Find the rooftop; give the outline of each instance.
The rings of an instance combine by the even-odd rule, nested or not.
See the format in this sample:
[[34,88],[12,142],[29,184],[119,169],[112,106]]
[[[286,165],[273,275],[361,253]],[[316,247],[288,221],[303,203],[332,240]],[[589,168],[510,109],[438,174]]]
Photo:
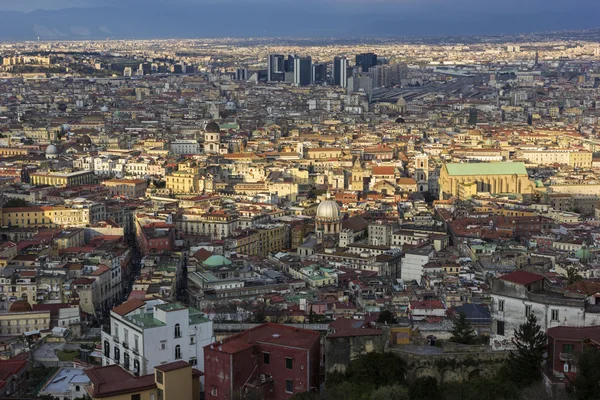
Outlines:
[[492,163],[449,163],[445,165],[449,175],[453,176],[478,175],[527,175],[525,164],[521,162],[496,162]]
[[526,271],[520,270],[499,277],[499,279],[523,285],[527,285],[544,279],[544,276]]

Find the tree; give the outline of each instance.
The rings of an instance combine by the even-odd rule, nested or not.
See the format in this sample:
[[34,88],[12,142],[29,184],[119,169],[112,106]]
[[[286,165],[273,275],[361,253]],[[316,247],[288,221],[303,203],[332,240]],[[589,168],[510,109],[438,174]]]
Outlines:
[[405,361],[391,353],[387,352],[382,353],[376,352],[372,352],[363,355],[351,361],[346,370],[346,377],[350,382],[359,384],[372,386],[375,388],[403,383],[405,380],[406,369],[407,370]]
[[566,269],[567,275],[567,285],[571,285],[579,281],[583,280],[583,277],[579,274],[577,269],[573,267],[569,267]]
[[441,400],[443,397],[441,392],[438,386],[437,380],[432,377],[422,377],[417,379],[409,386],[409,396],[411,400]]
[[452,336],[450,340],[457,343],[464,344],[472,344],[477,337],[474,330],[469,322],[466,318],[465,314],[460,311],[454,319],[453,323],[453,327],[450,332],[451,332]]
[[600,392],[600,351],[597,347],[589,345],[585,345],[582,351],[577,358],[576,362],[578,369],[577,375],[574,382],[575,398],[579,400],[588,400],[597,399]]
[[314,324],[316,319],[315,317],[315,313],[314,313],[312,305],[310,306],[309,317],[309,323],[313,324],[313,322]]
[[371,396],[371,400],[409,400],[409,395],[407,386],[394,385],[392,386],[385,386],[381,387],[373,392]]
[[391,324],[396,323],[396,319],[393,313],[388,310],[385,310],[381,312],[380,313],[377,320],[378,323],[384,323]]
[[16,198],[8,200],[3,207],[6,208],[26,207],[30,204],[26,201],[22,199]]
[[535,383],[541,379],[542,363],[547,344],[547,335],[542,331],[535,315],[531,313],[525,322],[515,329],[512,343],[516,347],[516,351],[510,353],[506,363],[505,370],[510,380],[521,387],[525,387]]

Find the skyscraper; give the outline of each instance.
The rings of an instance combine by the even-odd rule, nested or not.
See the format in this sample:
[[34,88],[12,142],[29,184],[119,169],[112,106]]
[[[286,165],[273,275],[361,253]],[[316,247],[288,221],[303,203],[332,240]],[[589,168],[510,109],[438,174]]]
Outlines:
[[283,81],[285,76],[285,66],[284,62],[285,60],[283,55],[273,54],[269,54],[267,61],[268,64],[267,79],[269,82],[274,81]]
[[333,77],[334,85],[343,87],[347,87],[347,71],[348,65],[346,57],[335,57],[333,65]]
[[370,68],[376,65],[377,65],[377,55],[373,53],[364,53],[356,55],[356,65],[361,67],[361,72],[368,72]]
[[238,80],[243,81],[247,81],[248,79],[248,69],[246,68],[237,68],[236,70],[235,79]]
[[312,82],[312,58],[309,56],[305,57],[295,57],[293,65],[294,65],[294,84],[297,86],[309,86]]
[[318,63],[320,64],[313,64],[312,77],[312,81],[315,82],[322,82],[326,80],[327,74],[327,68],[326,64],[322,63]]

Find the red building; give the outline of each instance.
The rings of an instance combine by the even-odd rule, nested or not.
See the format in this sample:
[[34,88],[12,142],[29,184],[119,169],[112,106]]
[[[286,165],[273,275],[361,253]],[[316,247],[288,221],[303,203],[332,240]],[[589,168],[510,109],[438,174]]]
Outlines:
[[204,347],[205,396],[206,400],[244,398],[255,395],[266,400],[276,400],[287,399],[295,394],[317,389],[319,382],[320,360],[320,336],[318,332],[270,323],[266,323],[223,340]]
[[142,226],[137,222],[137,240],[141,253],[145,256],[149,254],[160,254],[173,251],[175,236],[175,228],[173,225],[161,222],[155,222]]
[[563,389],[567,386],[569,382],[574,380],[577,370],[575,363],[575,355],[581,352],[584,343],[593,345],[600,346],[600,326],[578,327],[559,326],[547,329],[548,342],[546,366],[544,373],[544,378],[547,386],[557,389]]

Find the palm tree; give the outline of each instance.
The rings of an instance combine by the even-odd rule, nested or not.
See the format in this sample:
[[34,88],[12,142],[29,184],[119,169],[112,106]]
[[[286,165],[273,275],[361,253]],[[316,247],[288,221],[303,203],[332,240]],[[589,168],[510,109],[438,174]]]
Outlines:
[[583,277],[579,274],[577,269],[574,267],[569,267],[566,269],[567,275],[567,285],[571,285],[579,281],[583,280]]

